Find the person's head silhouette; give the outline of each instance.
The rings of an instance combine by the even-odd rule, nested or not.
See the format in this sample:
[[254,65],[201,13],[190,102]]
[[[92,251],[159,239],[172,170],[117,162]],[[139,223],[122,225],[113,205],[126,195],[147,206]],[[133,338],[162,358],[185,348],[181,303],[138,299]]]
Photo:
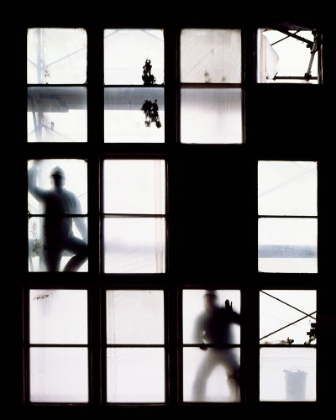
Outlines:
[[64,186],[65,182],[65,173],[63,169],[61,167],[57,166],[53,168],[50,174],[51,179],[54,187],[56,188],[54,189],[60,189]]

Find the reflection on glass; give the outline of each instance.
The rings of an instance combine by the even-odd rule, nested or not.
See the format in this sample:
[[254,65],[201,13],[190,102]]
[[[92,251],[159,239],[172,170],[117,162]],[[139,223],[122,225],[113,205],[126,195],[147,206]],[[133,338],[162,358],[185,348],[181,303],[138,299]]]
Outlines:
[[304,348],[267,348],[260,348],[260,401],[316,401],[316,350],[314,347]]
[[122,290],[108,290],[106,294],[107,317],[106,321],[107,329],[107,344],[163,344],[164,336],[164,322],[163,295],[163,291],[147,290],[132,290],[128,291]]
[[83,84],[86,80],[87,52],[87,34],[84,29],[56,28],[29,28],[27,35],[27,83],[32,84]]
[[[29,251],[28,260],[30,271],[87,271],[87,261],[88,251],[86,218],[82,216],[87,212],[87,198],[86,163],[80,160],[57,160],[28,161],[28,247]],[[68,258],[66,264],[64,258]]]
[[210,144],[223,144],[242,143],[242,94],[241,89],[236,88],[228,89],[200,89],[182,88],[181,93],[181,143],[187,143]]
[[144,84],[142,77],[143,75],[143,70],[146,60],[150,60],[152,68],[151,73],[155,79],[155,84],[164,84],[164,37],[163,30],[159,29],[106,29],[104,32],[104,82],[108,85],[140,85]]
[[104,93],[104,141],[107,143],[164,143],[165,122],[164,101],[164,88],[145,87],[147,88],[105,88]]
[[83,290],[30,290],[30,305],[29,309],[30,341],[31,344],[87,344],[87,291]]
[[238,346],[240,342],[240,291],[234,290],[221,290],[217,291],[209,290],[183,290],[183,342],[184,346],[195,343],[197,346],[184,347],[183,354],[183,401],[208,402],[240,402],[240,350]]
[[28,142],[55,142],[59,143],[70,142],[87,142],[87,108],[86,87],[32,87],[28,88],[27,103],[27,122]]
[[81,403],[88,403],[88,353],[86,348],[43,348],[43,347],[30,348],[30,402]]
[[200,29],[183,29],[181,32],[180,45],[181,49],[180,58],[181,62],[180,69],[181,83],[241,83],[241,35],[240,30]]

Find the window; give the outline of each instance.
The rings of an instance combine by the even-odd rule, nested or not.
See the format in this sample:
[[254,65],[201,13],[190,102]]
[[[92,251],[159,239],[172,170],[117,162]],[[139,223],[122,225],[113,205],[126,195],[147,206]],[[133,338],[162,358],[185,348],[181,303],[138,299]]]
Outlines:
[[[330,196],[329,154],[326,158],[320,130],[326,124],[323,77],[323,32],[318,24],[276,26],[272,22],[228,23],[195,22],[191,25],[177,19],[174,25],[158,21],[151,25],[113,24],[104,20],[96,24],[28,26],[25,36],[26,72],[27,101],[24,109],[25,127],[18,127],[22,139],[21,168],[28,182],[20,188],[20,221],[26,205],[28,215],[20,225],[19,272],[22,336],[20,343],[19,407],[37,414],[42,408],[94,414],[102,408],[110,415],[135,413],[160,415],[188,415],[198,410],[215,414],[271,407],[285,409],[295,402],[304,410],[322,403],[325,397],[321,366],[325,367],[325,338],[312,332],[321,311],[329,311],[325,302],[330,253],[326,220],[331,211],[327,203]],[[291,69],[281,64],[289,42],[308,45],[300,66]],[[303,105],[308,97],[314,106],[314,118],[310,119],[310,106]],[[228,327],[214,333],[217,318]],[[289,101],[295,105],[295,116],[288,108]],[[280,56],[279,62],[272,61],[271,54]]]

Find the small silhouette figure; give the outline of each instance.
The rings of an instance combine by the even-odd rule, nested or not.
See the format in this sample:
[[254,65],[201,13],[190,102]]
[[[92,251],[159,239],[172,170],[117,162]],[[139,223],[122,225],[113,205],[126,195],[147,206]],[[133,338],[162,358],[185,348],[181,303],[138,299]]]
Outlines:
[[226,299],[224,307],[218,305],[218,297],[216,291],[207,291],[204,296],[204,302],[205,310],[197,318],[194,331],[194,341],[201,344],[200,349],[206,352],[205,356],[197,370],[193,386],[193,401],[198,402],[204,401],[206,397],[206,385],[209,378],[214,369],[220,364],[226,371],[228,386],[231,394],[230,401],[240,401],[240,384],[239,380],[240,364],[234,348],[226,345],[231,344],[233,340],[232,333],[232,324],[240,325],[240,314],[234,311],[230,302]]
[[[28,171],[28,192],[43,205],[45,214],[44,233],[44,257],[47,270],[53,272],[60,271],[60,267],[62,256],[65,251],[73,255],[65,266],[63,271],[77,271],[88,258],[87,229],[86,225],[83,219],[80,215],[82,211],[80,203],[76,195],[65,188],[65,174],[62,168],[56,167],[52,170],[50,176],[53,189],[47,190],[37,187],[37,179],[38,169],[36,163]],[[83,239],[76,237],[72,228],[74,222],[75,224]]]

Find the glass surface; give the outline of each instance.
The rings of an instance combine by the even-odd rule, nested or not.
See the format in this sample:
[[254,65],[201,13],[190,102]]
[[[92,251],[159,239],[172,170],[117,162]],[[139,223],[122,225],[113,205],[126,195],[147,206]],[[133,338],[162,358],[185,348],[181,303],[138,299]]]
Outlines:
[[30,402],[81,403],[88,403],[88,352],[86,348],[30,348]]
[[28,142],[44,142],[53,143],[76,142],[87,142],[87,94],[86,87],[44,87],[29,87],[27,93],[27,138]]
[[29,303],[30,301],[29,312],[30,338],[30,344],[87,344],[88,337],[87,326],[87,291],[83,290],[35,290],[30,290]]
[[259,218],[258,223],[258,269],[262,272],[266,272],[317,273],[317,219],[303,218]]
[[260,348],[260,401],[316,401],[316,350],[314,347],[304,348],[289,348]]
[[184,29],[181,31],[180,46],[181,50],[180,55],[180,77],[182,83],[241,83],[241,35],[240,30],[201,29]]
[[106,321],[107,329],[107,344],[163,344],[164,336],[164,313],[163,292],[152,290],[133,290],[129,291],[121,290],[108,290],[106,294],[107,317]]
[[106,213],[123,214],[165,214],[165,184],[166,180],[165,173],[165,160],[104,160],[104,174],[103,178],[104,186],[104,210]]
[[133,402],[146,403],[157,402],[161,403],[165,401],[165,371],[164,348],[107,348],[107,402]]
[[[303,344],[308,344],[309,338],[307,334],[311,328],[311,323],[316,323],[316,291],[310,290],[264,290],[260,292],[260,343],[263,344]],[[313,344],[317,343],[314,339]]]
[[181,88],[181,142],[186,143],[209,144],[221,144],[242,143],[242,94],[241,89],[201,89]]
[[104,273],[161,273],[165,272],[165,249],[166,227],[165,219],[161,218],[152,218],[136,217],[132,218],[112,217],[104,219]]
[[[318,83],[318,79],[311,79],[308,81],[303,79],[309,68],[311,57],[311,49],[307,47],[307,43],[289,36],[279,31],[268,28],[258,29],[258,83],[307,83],[314,84]],[[314,42],[314,34],[310,31],[288,31],[310,42]],[[316,52],[311,65],[310,73],[312,77],[317,77],[318,52]],[[277,77],[288,77],[283,79],[277,79]],[[294,77],[298,77],[298,79],[291,79]]]
[[104,88],[104,141],[107,143],[163,143],[165,139],[164,135],[165,129],[164,88],[151,87],[142,88]]
[[86,82],[87,57],[87,34],[85,30],[81,28],[77,29],[59,28],[29,28],[27,34],[27,84],[82,84]]
[[46,159],[42,160],[28,161],[28,247],[29,253],[28,257],[29,271],[87,271],[87,257],[88,253],[87,236],[87,217],[83,217],[87,214],[87,165],[85,161],[73,159]]
[[317,216],[317,163],[308,161],[258,161],[258,215],[265,215],[309,216]]
[[164,34],[162,29],[105,29],[104,34],[104,81],[106,85],[112,84],[115,85],[143,85],[144,82],[142,78],[144,67],[146,60],[150,60],[151,67],[151,74],[155,80],[155,84],[164,84]]

